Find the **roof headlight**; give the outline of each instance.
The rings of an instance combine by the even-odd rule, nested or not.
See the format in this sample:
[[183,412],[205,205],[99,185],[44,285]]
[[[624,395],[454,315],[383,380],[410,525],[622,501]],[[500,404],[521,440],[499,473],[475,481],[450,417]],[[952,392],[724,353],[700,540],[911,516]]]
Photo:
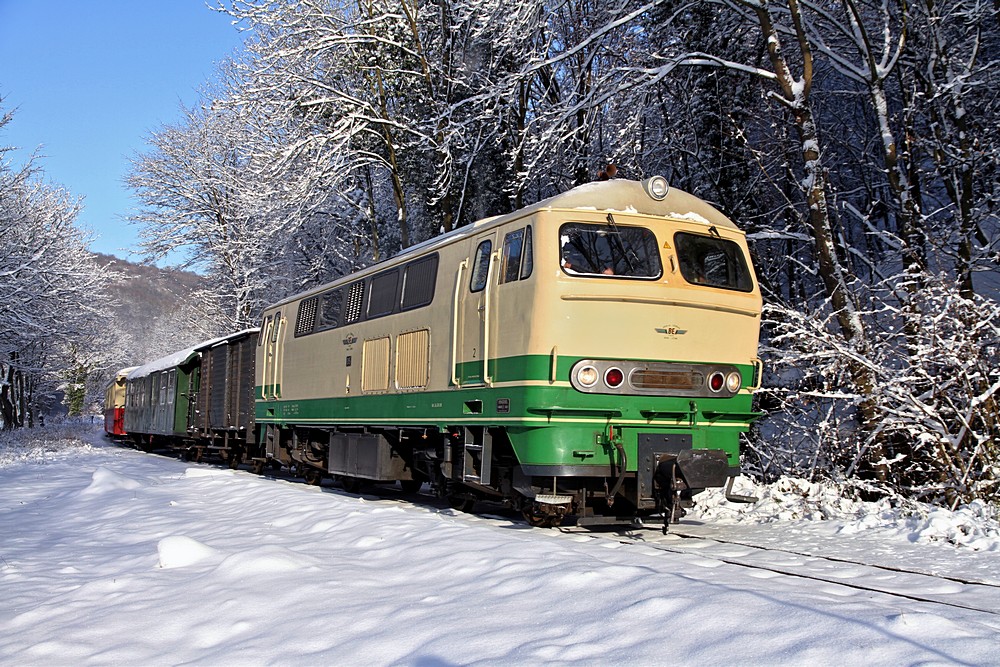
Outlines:
[[653,199],[659,201],[664,199],[667,195],[669,191],[669,185],[667,180],[664,176],[656,175],[642,182],[643,188],[647,195]]

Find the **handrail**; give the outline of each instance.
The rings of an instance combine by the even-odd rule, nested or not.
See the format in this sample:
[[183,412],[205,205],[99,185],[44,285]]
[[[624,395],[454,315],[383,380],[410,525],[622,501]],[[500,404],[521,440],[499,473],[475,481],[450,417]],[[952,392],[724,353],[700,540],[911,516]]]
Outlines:
[[493,379],[489,374],[490,323],[491,303],[492,286],[494,269],[499,259],[499,251],[491,253],[488,266],[486,283],[484,288],[483,345],[482,355],[483,363],[483,381],[488,386],[492,386]]
[[751,363],[754,368],[754,376],[752,385],[750,388],[751,391],[755,391],[761,388],[763,381],[763,364],[762,360],[758,358],[754,358]]
[[272,323],[272,319],[270,316],[266,321],[261,334],[263,337],[263,357],[262,370],[261,397],[266,400],[271,397],[268,391],[269,367],[274,363],[272,358],[273,352],[270,341],[270,334]]
[[452,384],[456,386],[460,386],[460,379],[457,372],[457,352],[459,333],[459,298],[462,284],[462,276],[463,272],[468,266],[468,260],[466,259],[459,264],[456,277],[456,281],[453,299],[453,323],[451,353],[451,376]]
[[274,368],[274,382],[272,390],[275,399],[281,398],[280,388],[283,377],[283,361],[284,353],[283,340],[285,332],[287,328],[287,319],[279,313],[276,324],[277,330],[275,345]]

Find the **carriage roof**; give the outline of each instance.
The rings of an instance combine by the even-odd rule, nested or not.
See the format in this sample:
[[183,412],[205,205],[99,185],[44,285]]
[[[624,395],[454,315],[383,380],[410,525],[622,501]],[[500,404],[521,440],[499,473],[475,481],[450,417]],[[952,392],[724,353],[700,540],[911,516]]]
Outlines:
[[204,341],[195,345],[152,361],[131,371],[128,375],[128,380],[134,380],[144,377],[153,373],[171,369],[186,364],[198,355],[200,351],[228,341],[236,340],[258,331],[258,328],[251,328]]

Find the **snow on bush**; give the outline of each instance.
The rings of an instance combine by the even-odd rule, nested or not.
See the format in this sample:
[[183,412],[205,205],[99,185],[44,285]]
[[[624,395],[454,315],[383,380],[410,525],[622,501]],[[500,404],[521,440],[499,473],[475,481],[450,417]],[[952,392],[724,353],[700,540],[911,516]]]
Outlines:
[[26,463],[44,464],[50,461],[93,451],[94,447],[78,437],[78,427],[68,425],[52,427],[27,429],[15,429],[8,431],[0,431],[0,469],[19,464]]
[[833,521],[841,524],[837,529],[837,534],[850,535],[866,531],[884,531],[911,542],[925,543],[940,542],[982,551],[1000,551],[1000,515],[996,506],[979,500],[963,505],[954,511],[898,497],[885,498],[872,502],[852,498],[851,487],[830,482],[810,482],[801,478],[783,477],[770,484],[757,483],[740,476],[734,486],[734,493],[759,497],[758,503],[740,504],[727,502],[722,489],[711,489],[696,497],[696,506],[688,516],[704,522],[727,524],[752,524],[799,521]]

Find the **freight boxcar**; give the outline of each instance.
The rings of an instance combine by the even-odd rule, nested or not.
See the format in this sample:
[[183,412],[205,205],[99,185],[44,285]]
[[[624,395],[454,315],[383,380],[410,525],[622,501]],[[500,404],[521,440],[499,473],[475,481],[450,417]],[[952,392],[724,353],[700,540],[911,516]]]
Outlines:
[[191,380],[191,400],[187,431],[193,443],[195,457],[199,459],[205,450],[218,454],[234,468],[242,462],[248,445],[254,445],[254,368],[258,329],[249,329],[196,346],[193,351],[198,355],[198,364]]

